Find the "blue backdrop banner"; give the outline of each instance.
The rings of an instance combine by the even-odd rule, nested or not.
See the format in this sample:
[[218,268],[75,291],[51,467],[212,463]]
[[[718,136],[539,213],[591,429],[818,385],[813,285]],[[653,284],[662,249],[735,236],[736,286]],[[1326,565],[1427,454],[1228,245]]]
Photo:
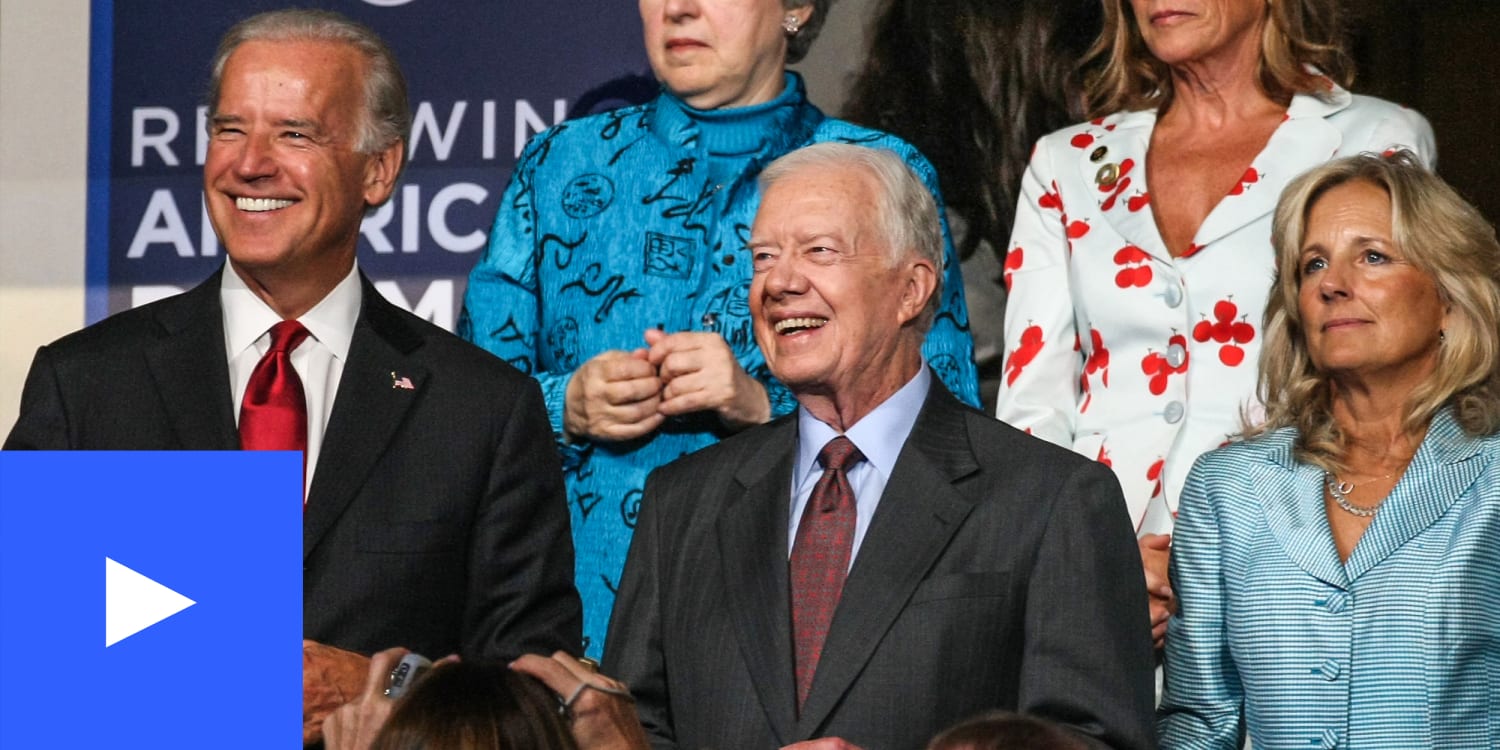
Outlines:
[[[656,92],[642,48],[639,17],[634,3],[567,0],[347,0],[317,3],[372,26],[392,46],[408,78],[414,120],[407,171],[392,200],[363,221],[359,264],[389,300],[452,330],[468,273],[478,257],[518,153],[531,135],[566,118],[646,99]],[[203,208],[200,173],[206,145],[204,125],[209,64],[219,37],[237,20],[287,3],[258,0],[93,0],[88,225],[88,322],[185,289],[208,277],[224,260]]]

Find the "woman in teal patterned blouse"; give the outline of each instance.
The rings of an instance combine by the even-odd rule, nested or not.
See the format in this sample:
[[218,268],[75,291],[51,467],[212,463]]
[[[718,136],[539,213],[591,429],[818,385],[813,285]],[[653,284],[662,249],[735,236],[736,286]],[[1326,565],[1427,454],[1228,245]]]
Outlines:
[[[743,247],[759,199],[756,176],[763,165],[800,146],[829,140],[893,149],[937,193],[935,173],[916,149],[891,136],[826,117],[807,100],[801,79],[784,68],[806,52],[829,4],[828,0],[639,0],[647,54],[664,91],[651,102],[560,124],[536,136],[524,150],[504,196],[486,250],[469,279],[459,333],[539,379],[563,461],[570,503],[587,654],[599,656],[646,477],[651,470],[746,426],[792,411],[794,401],[770,376],[751,332],[748,303],[751,265]],[[978,405],[977,377],[958,267],[945,226],[945,297],[923,353],[942,381],[963,401]]]
[[1315,169],[1288,186],[1276,211],[1272,235],[1279,263],[1266,315],[1260,384],[1267,414],[1244,441],[1207,454],[1191,470],[1180,507],[1171,570],[1180,608],[1168,626],[1165,690],[1158,719],[1162,748],[1239,748],[1247,731],[1255,748],[1500,748],[1500,457],[1500,248],[1491,225],[1408,153],[1347,157]]

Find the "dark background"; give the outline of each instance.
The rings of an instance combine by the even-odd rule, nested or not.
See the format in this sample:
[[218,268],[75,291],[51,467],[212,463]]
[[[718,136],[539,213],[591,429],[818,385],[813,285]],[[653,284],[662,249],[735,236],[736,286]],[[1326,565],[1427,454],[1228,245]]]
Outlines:
[[[1341,0],[1346,10],[1358,72],[1352,91],[1398,102],[1422,112],[1431,122],[1438,141],[1438,171],[1482,210],[1491,222],[1500,221],[1500,192],[1490,186],[1500,166],[1500,137],[1494,131],[1500,123],[1500,0]],[[807,78],[812,99],[827,112],[838,113],[846,95],[847,81],[862,65],[867,25],[882,4],[880,0],[836,0],[825,28],[804,64],[797,66]]]
[[1353,45],[1358,73],[1352,91],[1395,101],[1418,110],[1428,118],[1435,130],[1438,147],[1438,172],[1484,213],[1492,223],[1500,219],[1500,193],[1494,188],[1500,163],[1500,135],[1495,132],[1500,119],[1500,2],[1489,0],[1354,0],[1348,4],[1353,21]]

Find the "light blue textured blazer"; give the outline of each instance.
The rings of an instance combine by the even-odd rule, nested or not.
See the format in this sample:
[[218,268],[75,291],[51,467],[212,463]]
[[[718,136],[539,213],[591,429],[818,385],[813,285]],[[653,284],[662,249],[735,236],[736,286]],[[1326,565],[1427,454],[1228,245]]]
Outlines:
[[1500,437],[1471,438],[1446,410],[1439,413],[1408,469],[1344,564],[1338,559],[1324,507],[1322,470],[1293,460],[1294,431],[1286,429],[1205,454],[1191,470],[1179,509],[1170,571],[1180,606],[1168,629],[1165,690],[1157,719],[1162,748],[1239,748],[1247,728],[1256,750],[1327,748],[1500,748],[1500,461]]

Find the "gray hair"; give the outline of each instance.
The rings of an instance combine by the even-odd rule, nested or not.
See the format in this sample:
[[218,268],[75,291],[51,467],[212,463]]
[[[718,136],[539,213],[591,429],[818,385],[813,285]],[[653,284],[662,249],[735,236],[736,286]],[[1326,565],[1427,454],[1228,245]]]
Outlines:
[[312,9],[287,9],[258,14],[235,24],[221,39],[212,64],[208,100],[211,112],[217,110],[223,73],[228,58],[241,44],[252,41],[284,42],[303,41],[324,41],[348,44],[362,54],[369,63],[364,78],[364,111],[360,119],[355,151],[366,154],[379,153],[397,142],[408,143],[412,121],[409,108],[406,81],[392,52],[383,40],[370,28],[332,11]]
[[920,330],[924,332],[930,327],[942,296],[944,253],[942,229],[933,194],[901,156],[889,150],[828,141],[804,147],[776,159],[760,173],[759,182],[763,194],[773,183],[804,170],[814,171],[846,167],[858,168],[874,178],[877,189],[875,209],[892,265],[906,258],[915,256],[930,262],[935,272],[935,286],[917,322]]
[[783,9],[790,10],[812,6],[813,12],[797,33],[788,38],[786,58],[786,63],[797,63],[804,58],[820,32],[829,9],[835,0],[782,0]]

